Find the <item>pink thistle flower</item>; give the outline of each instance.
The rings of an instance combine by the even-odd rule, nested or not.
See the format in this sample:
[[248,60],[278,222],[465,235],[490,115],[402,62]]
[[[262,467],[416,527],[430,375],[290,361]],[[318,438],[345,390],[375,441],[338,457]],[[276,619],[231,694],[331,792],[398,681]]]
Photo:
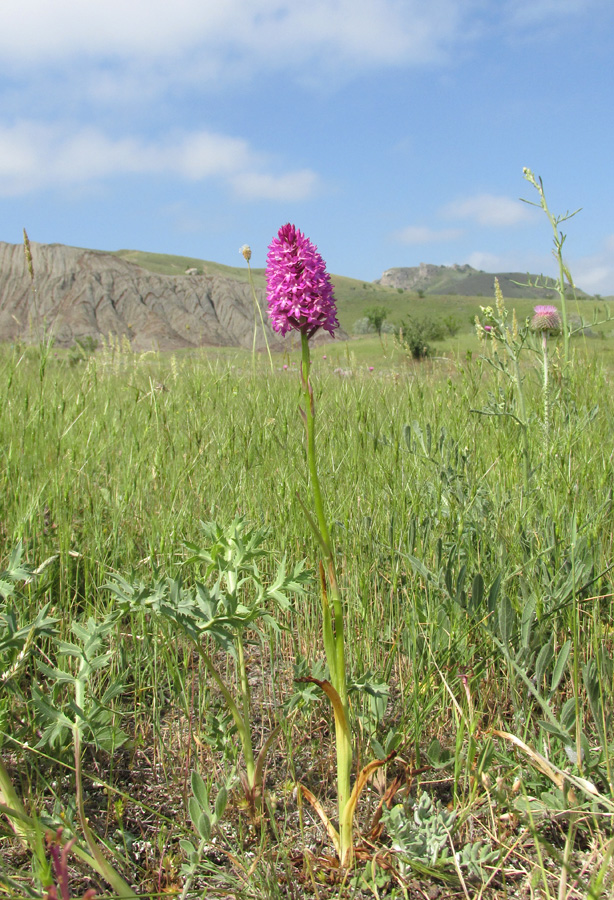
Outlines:
[[492,330],[493,330],[491,325],[485,325],[484,327],[483,325],[484,331],[488,332],[492,332]]
[[559,331],[561,327],[561,318],[558,309],[552,305],[538,305],[534,307],[534,314],[531,323],[531,328],[535,331]]
[[324,261],[313,244],[293,225],[288,223],[282,227],[268,248],[266,273],[268,310],[274,330],[284,335],[291,329],[298,330],[309,338],[321,327],[333,336],[338,324],[332,284]]
[[373,366],[369,366],[369,369],[367,369],[371,372],[374,371],[374,367]]

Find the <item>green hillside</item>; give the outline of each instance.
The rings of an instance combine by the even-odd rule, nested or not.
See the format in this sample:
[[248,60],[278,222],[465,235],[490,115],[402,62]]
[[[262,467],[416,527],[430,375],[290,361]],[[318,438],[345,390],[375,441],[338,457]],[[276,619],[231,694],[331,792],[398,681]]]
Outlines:
[[[184,275],[187,269],[195,268],[204,273],[220,275],[242,281],[248,281],[247,267],[232,267],[201,259],[183,256],[153,253],[143,251],[122,249],[113,254],[134,263],[151,272],[168,275]],[[252,271],[257,286],[264,286],[264,270],[253,270]]]

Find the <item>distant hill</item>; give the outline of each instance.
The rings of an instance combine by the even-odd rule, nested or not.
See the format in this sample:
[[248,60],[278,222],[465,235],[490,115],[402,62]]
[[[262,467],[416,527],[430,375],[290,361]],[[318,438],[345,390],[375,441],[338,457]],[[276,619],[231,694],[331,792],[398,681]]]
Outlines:
[[[423,263],[418,266],[387,269],[376,283],[393,288],[436,295],[457,295],[483,297],[493,296],[494,278],[498,278],[504,297],[511,299],[534,299],[547,300],[556,298],[556,292],[554,288],[550,291],[526,286],[528,282],[536,282],[537,276],[519,272],[505,273],[487,273],[467,265],[439,266]],[[577,296],[587,296],[583,291],[576,289]]]
[[[23,246],[0,242],[0,341],[38,340],[43,332],[52,333],[58,346],[71,347],[78,341],[127,336],[134,350],[191,348],[205,346],[252,347],[255,310],[246,264],[233,267],[202,259],[122,249],[114,253],[58,245],[31,243],[35,278],[32,286],[26,265]],[[396,326],[408,316],[452,317],[464,328],[472,331],[475,314],[493,298],[494,274],[479,272],[468,265],[442,266],[423,264],[417,267],[389,269],[374,283],[332,274],[340,325],[336,337],[343,340],[374,305],[386,308],[388,322]],[[530,315],[535,299],[548,300],[551,292],[519,287],[514,281],[526,282],[526,274],[501,272],[498,276],[505,298],[514,300],[520,316]],[[252,269],[252,276],[263,314],[266,306],[264,269]],[[271,330],[265,313],[268,340],[273,349],[285,349],[293,343],[290,336],[283,340]],[[258,318],[257,346],[261,351],[265,346]],[[317,344],[330,338],[322,331],[316,338]]]
[[[78,341],[98,341],[111,335],[128,338],[133,349],[140,351],[151,349],[170,350],[203,346],[252,347],[256,310],[246,270],[236,270],[200,260],[124,251],[115,254],[54,244],[50,245],[31,243],[34,277],[33,283],[27,269],[23,245],[0,243],[0,341],[12,341],[18,339],[28,342],[39,340],[43,333],[52,335],[58,346],[71,347]],[[266,299],[261,276],[256,275],[256,288],[271,348],[280,350],[290,345],[290,337],[283,339],[271,329],[265,311]],[[258,315],[255,346],[262,351],[265,343]],[[338,338],[348,337],[341,331]]]

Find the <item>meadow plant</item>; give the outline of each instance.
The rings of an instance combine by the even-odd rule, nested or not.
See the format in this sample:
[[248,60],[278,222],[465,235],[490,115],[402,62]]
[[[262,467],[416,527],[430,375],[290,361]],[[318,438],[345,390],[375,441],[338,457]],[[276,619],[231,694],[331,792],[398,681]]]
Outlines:
[[[241,247],[239,251],[247,262],[248,270],[248,277],[254,303],[259,316],[271,368],[273,372],[273,362],[265,326],[261,307],[258,299],[253,281],[251,267],[250,263],[252,254],[251,248],[246,244]],[[252,351],[252,364],[255,369],[256,340],[257,332],[257,323],[255,317],[254,322],[254,329]]]
[[356,803],[370,771],[383,763],[377,761],[364,769],[351,790],[352,750],[344,628],[344,608],[340,592],[334,550],[319,480],[315,439],[315,405],[312,385],[310,380],[311,362],[309,339],[321,328],[333,336],[338,324],[332,284],[324,261],[311,241],[292,224],[285,224],[269,246],[266,269],[268,309],[274,329],[283,335],[292,330],[299,331],[301,338],[302,361],[300,374],[303,402],[300,412],[305,425],[307,445],[307,461],[315,516],[301,503],[307,520],[319,544],[323,559],[319,564],[321,597],[323,641],[330,679],[305,678],[320,687],[329,699],[334,712],[337,765],[337,792],[339,827],[336,831],[311,793],[303,787],[303,792],[320,815],[335,846],[342,865],[351,867],[353,856],[353,820]]
[[531,456],[529,438],[529,422],[524,390],[524,377],[521,371],[520,361],[522,353],[527,347],[529,332],[527,325],[519,325],[514,309],[511,319],[497,278],[495,278],[495,307],[481,307],[482,317],[476,315],[475,322],[477,335],[480,340],[488,343],[493,350],[483,358],[504,380],[513,385],[515,400],[514,404],[507,403],[504,392],[499,389],[498,394],[490,394],[490,403],[481,409],[475,409],[471,411],[487,416],[508,416],[516,422],[521,430],[524,483],[525,490],[528,490],[531,476]]
[[384,306],[374,306],[365,310],[365,316],[370,326],[378,335],[381,338],[383,327],[386,319],[389,313],[389,309]]
[[[76,842],[76,838],[71,838],[68,842],[62,843],[62,834],[63,830],[60,826],[55,834],[47,832],[46,841],[53,868],[54,883],[45,886],[47,891],[45,900],[71,900],[71,894],[69,884],[68,860],[71,849]],[[94,900],[97,892],[93,889],[88,889],[83,895],[82,900]]]
[[[300,562],[289,573],[282,559],[272,580],[266,581],[261,569],[270,554],[263,546],[267,529],[249,529],[241,518],[237,518],[226,529],[214,522],[200,523],[205,535],[204,546],[186,542],[191,555],[186,564],[204,566],[204,577],[193,588],[184,586],[182,575],[175,579],[164,578],[153,584],[130,582],[117,575],[107,586],[125,609],[149,612],[172,626],[171,643],[176,633],[182,634],[192,642],[203,662],[206,670],[220,692],[238,733],[246,770],[240,777],[252,818],[258,820],[262,812],[264,766],[268,750],[279,733],[279,725],[272,730],[257,754],[254,748],[251,725],[251,693],[248,678],[245,649],[246,631],[255,630],[259,621],[275,631],[281,629],[272,613],[274,605],[281,610],[290,609],[290,595],[300,594],[311,577]],[[221,672],[207,639],[235,660],[239,695],[234,694]]]
[[[567,211],[564,215],[555,216],[549,209],[546,198],[541,177],[536,177],[530,169],[526,167],[522,170],[524,177],[536,190],[539,196],[539,203],[523,200],[530,205],[543,209],[552,227],[554,248],[553,252],[558,268],[558,276],[555,287],[559,297],[561,308],[564,360],[565,364],[569,364],[569,347],[570,329],[567,311],[566,280],[575,296],[575,286],[569,270],[563,258],[563,247],[566,237],[559,229],[561,223],[570,219],[578,213],[580,208],[571,213]],[[544,284],[543,289],[551,289],[552,285]]]
[[[119,896],[134,897],[134,893],[105,855],[87,820],[83,805],[82,748],[84,742],[103,748],[112,749],[121,745],[126,737],[114,723],[115,714],[111,707],[113,698],[123,691],[121,680],[108,687],[99,701],[94,695],[91,684],[93,676],[109,666],[112,652],[100,652],[103,643],[116,623],[119,615],[111,614],[100,624],[91,619],[84,625],[75,621],[71,626],[78,642],[61,641],[57,633],[58,619],[47,616],[49,603],[40,608],[35,619],[19,627],[19,614],[14,602],[24,603],[23,585],[34,582],[54,558],[34,569],[23,562],[23,551],[20,544],[11,555],[7,569],[0,574],[0,664],[4,670],[0,676],[0,685],[9,689],[18,684],[22,668],[33,658],[39,674],[45,678],[44,692],[34,682],[30,688],[38,726],[44,726],[36,749],[57,745],[62,749],[66,736],[71,740],[74,762],[76,805],[80,823],[90,854],[75,845],[74,851],[89,867],[103,876]],[[6,766],[0,758],[0,812],[7,816],[16,835],[25,847],[29,847],[43,883],[49,868],[45,860],[45,849],[49,849],[62,900],[69,900],[66,864],[68,854],[77,838],[65,839],[61,828],[45,848],[42,841],[44,829],[37,815],[26,815],[26,809],[13,784]],[[40,641],[45,638],[51,641],[59,656],[76,660],[77,666],[55,667],[41,661]],[[57,897],[57,887],[48,888],[50,898]],[[66,688],[73,696],[61,703]]]
[[560,333],[562,322],[558,309],[552,305],[537,305],[534,309],[534,314],[531,320],[531,329],[541,335],[543,372],[543,386],[542,390],[544,411],[544,438],[547,452],[549,439],[549,382],[548,343],[548,335]]
[[438,341],[444,338],[444,330],[442,326],[429,317],[418,318],[410,316],[406,319],[402,320],[397,330],[397,338],[399,346],[413,359],[417,361],[430,357],[432,350],[429,341]]
[[45,319],[42,323],[42,331],[39,336],[39,326],[40,314],[38,300],[38,290],[36,286],[35,270],[33,262],[31,245],[28,234],[25,228],[23,230],[23,236],[25,260],[29,276],[32,299],[32,304],[34,312],[34,326],[31,321],[31,327],[33,338],[39,340],[39,379],[42,386],[48,361],[54,342],[52,331],[47,332]]

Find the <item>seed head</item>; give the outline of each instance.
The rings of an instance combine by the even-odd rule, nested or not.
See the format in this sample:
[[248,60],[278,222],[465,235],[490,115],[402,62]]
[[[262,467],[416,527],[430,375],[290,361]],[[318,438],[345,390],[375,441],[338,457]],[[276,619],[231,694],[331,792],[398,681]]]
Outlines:
[[33,281],[34,275],[32,256],[31,248],[29,238],[26,230],[24,226],[23,230],[24,242],[24,247],[26,262],[31,280]]

